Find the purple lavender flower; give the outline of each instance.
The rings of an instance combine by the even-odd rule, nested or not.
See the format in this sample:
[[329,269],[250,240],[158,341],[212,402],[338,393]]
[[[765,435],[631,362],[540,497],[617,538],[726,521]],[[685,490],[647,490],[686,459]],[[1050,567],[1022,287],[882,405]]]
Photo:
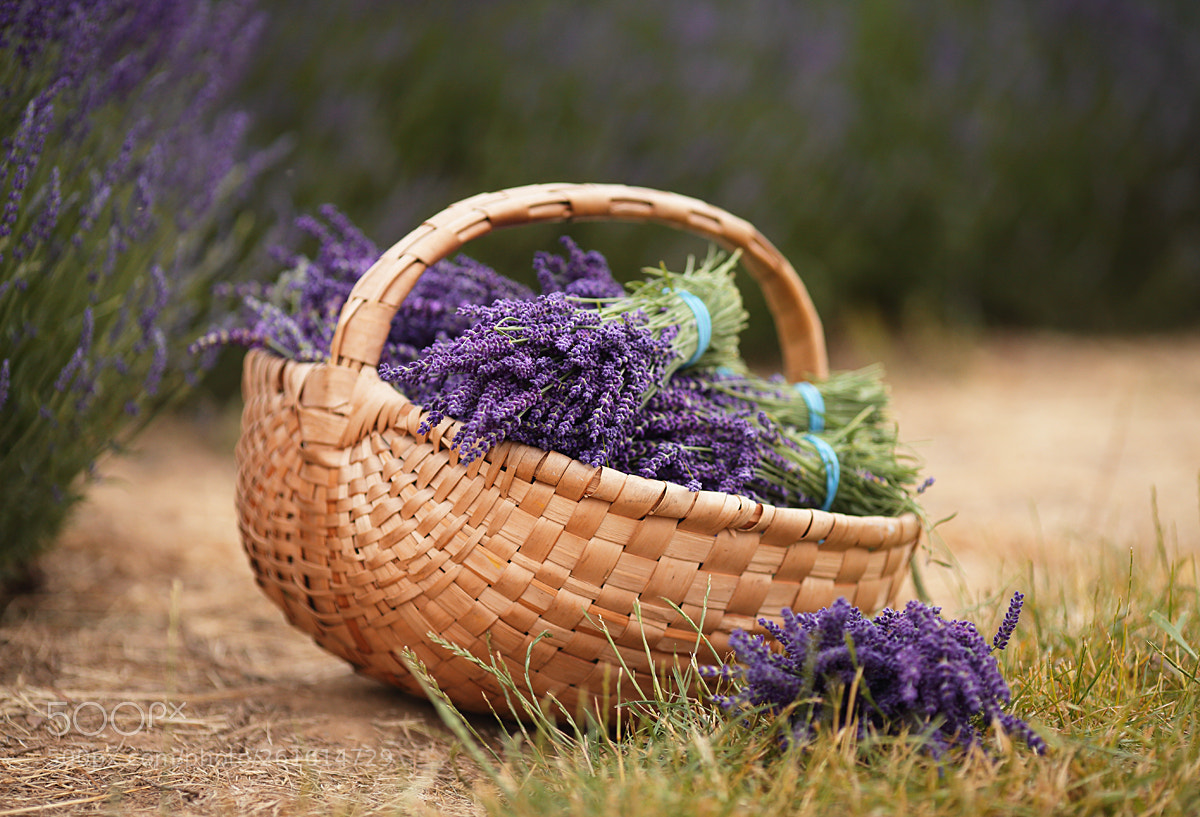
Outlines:
[[10,359],[6,358],[0,364],[0,409],[3,409],[7,401],[10,387],[11,365]]
[[62,201],[60,174],[58,167],[53,167],[50,172],[50,177],[43,200],[39,202],[40,212],[32,229],[27,233],[22,241],[20,253],[22,256],[30,254],[37,245],[50,239],[54,228],[57,223]]
[[152,362],[143,384],[144,392],[150,396],[156,395],[161,385],[166,368],[168,354],[165,335],[160,328],[155,327],[152,331],[150,337],[153,348]]
[[[356,282],[378,258],[381,251],[347,217],[329,204],[320,209],[321,219],[302,215],[296,226],[319,241],[318,253],[311,259],[277,249],[274,256],[289,268],[277,282],[268,286],[246,286],[229,293],[241,299],[241,315],[230,318],[225,325],[206,334],[191,346],[193,353],[215,346],[238,345],[267,348],[295,360],[322,360],[326,356],[342,308]],[[461,335],[471,324],[471,319],[458,311],[466,305],[488,305],[499,299],[531,299],[534,292],[463,254],[452,260],[442,260],[425,271],[402,303],[392,324],[380,361],[385,365],[398,366],[415,360],[426,346]]]
[[138,324],[142,331],[143,335],[148,335],[156,324],[159,317],[168,305],[170,290],[161,265],[156,264],[151,267],[150,272],[151,285],[146,292],[146,304],[138,318]]
[[66,365],[61,369],[54,383],[54,387],[57,392],[65,391],[74,378],[81,373],[86,373],[88,365],[88,358],[93,341],[94,327],[94,314],[90,306],[84,310],[82,318],[82,327],[79,341]]
[[473,319],[463,307],[492,304],[500,300],[512,301],[531,300],[535,295],[529,288],[501,275],[489,267],[461,253],[455,259],[440,261],[424,272],[402,304],[393,323],[382,360],[397,365],[415,360],[425,348],[439,341],[449,340],[462,334],[472,325]]
[[[992,652],[972,623],[941,619],[940,609],[911,600],[902,611],[886,609],[870,620],[841,598],[828,607],[811,614],[783,610],[781,625],[764,619],[760,622],[782,650],[773,650],[766,637],[735,630],[730,639],[740,665],[703,668],[705,676],[726,679],[735,685],[732,694],[716,697],[715,702],[734,715],[752,710],[787,719],[786,739],[805,744],[821,729],[855,725],[861,738],[869,733],[898,733],[906,728],[925,738],[928,750],[937,757],[954,748],[964,748],[981,743],[984,729],[994,722],[1041,754],[1046,744],[1027,724],[1003,709],[1012,699]],[[1019,614],[1021,596],[1017,593],[997,639],[1007,642]]]
[[561,292],[568,296],[587,300],[617,298],[625,294],[625,288],[613,278],[606,259],[598,251],[582,251],[570,237],[564,236],[559,239],[567,251],[566,258],[543,252],[536,252],[533,265],[542,293],[547,294]]
[[681,372],[674,375],[648,400],[632,426],[629,445],[619,450],[611,463],[612,467],[642,476],[672,481],[696,490],[703,489],[745,494],[760,461],[766,454],[755,420],[756,408],[747,402],[705,387],[705,380]]
[[1005,649],[1018,623],[1025,596],[1021,592],[1016,592],[1011,599],[1009,609],[992,642],[992,650],[999,651]]
[[427,431],[447,416],[461,419],[464,423],[453,442],[464,462],[473,460],[506,438],[559,451],[594,465],[606,465],[630,441],[629,429],[647,394],[662,381],[671,358],[672,331],[654,332],[645,327],[645,319],[633,313],[605,321],[598,313],[572,304],[560,292],[531,301],[501,300],[490,306],[469,306],[462,309],[475,323],[454,341],[439,341],[419,359],[405,366],[380,365],[380,376],[395,385],[429,412],[421,430]]

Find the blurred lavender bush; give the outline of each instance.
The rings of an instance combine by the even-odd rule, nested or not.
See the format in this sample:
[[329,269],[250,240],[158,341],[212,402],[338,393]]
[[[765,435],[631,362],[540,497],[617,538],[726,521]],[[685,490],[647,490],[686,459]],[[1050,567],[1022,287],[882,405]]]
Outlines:
[[[289,0],[258,61],[250,99],[263,134],[292,133],[297,204],[306,210],[333,201],[384,247],[454,199],[502,186],[549,180],[617,181],[661,187],[707,199],[753,221],[798,266],[831,330],[855,314],[875,314],[899,328],[917,320],[1098,330],[1142,330],[1186,326],[1200,318],[1200,91],[1200,7],[1192,0],[808,0],[564,3],[547,0],[452,0],[429,4]],[[617,273],[663,259],[671,263],[685,251],[659,232],[589,226],[572,234],[603,251]],[[507,275],[526,269],[533,250],[548,244],[548,232],[519,233],[472,253]]]
[[100,0],[88,4],[56,0],[0,1],[0,247],[0,486],[0,581],[15,574],[60,528],[80,489],[80,479],[102,453],[123,443],[197,372],[184,347],[207,321],[212,284],[245,249],[248,226],[235,207],[266,154],[247,159],[242,147],[249,119],[224,107],[259,32],[261,18],[251,2],[212,3],[201,0]]

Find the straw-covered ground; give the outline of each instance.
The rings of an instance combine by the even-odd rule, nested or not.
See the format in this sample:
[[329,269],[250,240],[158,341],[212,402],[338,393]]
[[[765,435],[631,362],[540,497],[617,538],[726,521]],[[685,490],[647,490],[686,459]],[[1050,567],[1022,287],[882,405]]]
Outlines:
[[[491,787],[443,729],[429,705],[357,677],[291,629],[255,586],[240,551],[232,507],[234,418],[216,417],[163,420],[141,438],[136,455],[109,462],[58,548],[43,559],[41,589],[11,602],[0,621],[0,816],[58,811],[117,813],[480,813],[475,796]],[[1154,543],[1155,503],[1168,546],[1187,553],[1200,548],[1198,502],[1200,374],[1200,338],[1088,341],[1055,337],[1016,337],[947,346],[935,341],[888,365],[902,435],[915,444],[937,482],[926,498],[931,517],[958,516],[938,529],[959,568],[953,571],[921,558],[934,597],[952,613],[1019,587],[1032,569],[1048,572],[1077,570],[1091,543]]]

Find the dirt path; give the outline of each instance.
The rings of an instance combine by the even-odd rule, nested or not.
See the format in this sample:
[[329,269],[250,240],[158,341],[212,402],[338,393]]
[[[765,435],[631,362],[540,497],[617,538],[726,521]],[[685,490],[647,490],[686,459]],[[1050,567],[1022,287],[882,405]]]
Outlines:
[[[46,586],[5,611],[0,635],[0,815],[40,812],[49,804],[74,802],[73,810],[290,813],[333,810],[411,812],[425,803],[443,813],[470,813],[474,780],[447,751],[448,743],[428,705],[359,678],[290,628],[256,587],[240,550],[232,506],[234,429],[226,417],[204,423],[162,422],[142,437],[139,454],[106,465],[107,481],[94,487],[60,546],[45,559]],[[1096,342],[1042,337],[1005,339],[890,362],[889,376],[903,436],[914,443],[937,482],[926,498],[931,518],[959,514],[939,529],[962,574],[929,565],[925,570],[936,597],[951,610],[1014,586],[1029,568],[1066,571],[1100,541],[1154,548],[1153,489],[1169,547],[1200,549],[1200,338]]]
[[477,813],[469,794],[477,783],[448,751],[449,741],[430,705],[362,678],[293,629],[256,586],[241,550],[233,507],[235,417],[207,423],[161,422],[140,439],[136,455],[107,464],[105,481],[93,488],[60,545],[44,559],[45,588],[9,606],[0,632],[0,816],[53,803],[68,803],[72,812],[277,814],[282,813],[419,813],[426,805],[438,814]]
[[937,481],[924,500],[931,519],[958,514],[938,531],[965,569],[969,594],[980,598],[1003,588],[1031,562],[1043,569],[1066,568],[1100,544],[1155,547],[1157,519],[1167,549],[1200,550],[1200,338],[1088,341],[1052,336],[993,339],[930,364],[929,359],[901,361],[890,366],[894,402],[903,438],[913,443]]

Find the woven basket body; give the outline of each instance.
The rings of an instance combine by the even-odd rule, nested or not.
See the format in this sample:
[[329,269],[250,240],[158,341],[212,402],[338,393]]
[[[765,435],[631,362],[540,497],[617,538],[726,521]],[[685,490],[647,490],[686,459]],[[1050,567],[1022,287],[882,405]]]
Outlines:
[[420,694],[398,653],[411,647],[455,704],[478,712],[501,696],[490,675],[430,641],[433,632],[487,660],[499,655],[521,678],[527,665],[533,693],[609,706],[618,702],[616,667],[621,663],[639,674],[697,651],[696,622],[718,654],[725,652],[733,629],[758,629],[758,617],[778,619],[781,609],[816,610],[841,596],[868,612],[893,602],[922,529],[916,517],[859,517],[761,504],[739,496],[703,491],[587,465],[560,454],[506,442],[464,467],[450,446],[457,425],[447,421],[426,435],[417,434],[423,412],[377,376],[375,369],[392,317],[422,271],[472,239],[498,227],[541,221],[612,219],[654,222],[687,230],[743,252],[743,264],[763,287],[774,314],[789,378],[827,373],[821,326],[794,269],[746,222],[696,200],[650,190],[612,185],[539,185],[469,198],[431,219],[387,252],[360,280],[341,315],[327,363],[295,363],[256,349],[246,359],[243,384],[245,407],[238,449],[237,505],[243,542],[259,584],[293,624],[364,674]]

